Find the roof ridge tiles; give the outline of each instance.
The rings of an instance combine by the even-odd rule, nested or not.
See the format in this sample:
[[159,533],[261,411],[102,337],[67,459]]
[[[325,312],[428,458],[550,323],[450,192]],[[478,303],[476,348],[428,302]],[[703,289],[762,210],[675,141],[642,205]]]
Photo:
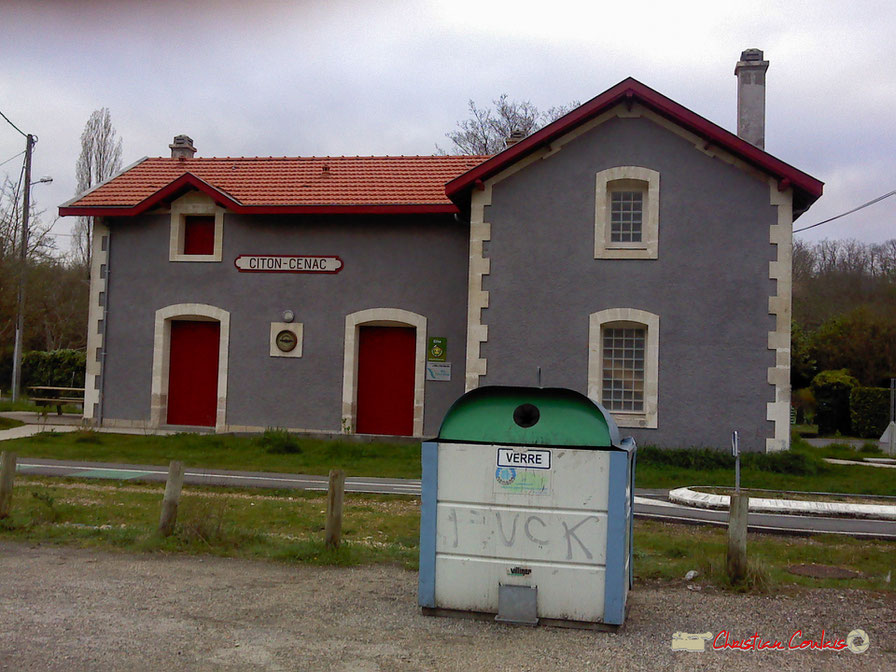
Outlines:
[[147,160],[154,162],[161,162],[179,165],[187,165],[199,163],[238,161],[315,161],[344,159],[349,160],[434,160],[454,162],[459,162],[475,160],[480,162],[494,155],[419,155],[405,155],[356,155],[352,156],[340,155],[286,156],[209,156],[180,159],[169,157],[147,157]]

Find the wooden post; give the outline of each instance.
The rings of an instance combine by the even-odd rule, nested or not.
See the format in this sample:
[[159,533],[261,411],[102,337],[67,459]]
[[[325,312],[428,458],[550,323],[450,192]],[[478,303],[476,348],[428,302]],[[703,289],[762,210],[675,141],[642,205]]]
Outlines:
[[727,565],[728,576],[732,583],[738,583],[746,577],[747,567],[747,553],[746,549],[749,496],[740,493],[730,495],[728,538]]
[[174,530],[181,491],[183,483],[184,473],[184,467],[182,461],[172,460],[169,466],[169,472],[163,500],[159,525],[158,530],[162,536],[169,536]]
[[7,517],[10,513],[12,497],[13,486],[16,469],[17,456],[14,452],[3,451],[0,455],[0,519]]
[[325,542],[327,547],[335,549],[340,546],[341,537],[345,476],[345,472],[340,469],[331,469],[329,475],[326,524],[325,529]]

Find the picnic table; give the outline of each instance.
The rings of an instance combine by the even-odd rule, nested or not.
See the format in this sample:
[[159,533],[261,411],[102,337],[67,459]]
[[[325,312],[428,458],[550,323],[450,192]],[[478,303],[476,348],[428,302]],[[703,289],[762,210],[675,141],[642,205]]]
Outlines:
[[80,404],[83,408],[85,388],[46,386],[32,386],[28,388],[31,392],[31,401],[35,403],[39,406],[50,406],[55,405],[57,410],[57,415],[62,415],[62,406],[66,404]]

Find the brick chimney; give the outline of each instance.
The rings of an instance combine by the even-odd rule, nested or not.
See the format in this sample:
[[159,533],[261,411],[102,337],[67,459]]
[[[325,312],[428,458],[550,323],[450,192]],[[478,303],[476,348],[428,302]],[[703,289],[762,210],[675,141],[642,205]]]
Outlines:
[[196,149],[193,145],[193,140],[185,134],[174,136],[173,143],[168,146],[171,150],[171,158],[176,158],[180,159],[193,158],[196,151]]
[[510,136],[505,139],[505,148],[508,148],[516,144],[522,140],[526,137],[525,133],[519,130],[515,130],[511,132]]
[[769,66],[769,62],[763,59],[763,51],[753,48],[743,51],[734,73],[738,79],[737,98],[737,135],[741,138],[764,150],[765,132],[765,88],[766,72]]

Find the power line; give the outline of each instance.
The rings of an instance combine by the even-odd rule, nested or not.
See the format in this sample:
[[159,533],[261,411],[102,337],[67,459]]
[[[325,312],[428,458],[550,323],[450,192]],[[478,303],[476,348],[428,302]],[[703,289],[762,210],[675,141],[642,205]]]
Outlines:
[[17,131],[24,137],[27,137],[27,134],[22,131],[12,122],[9,119],[1,110],[0,112],[0,116],[5,120]]
[[24,150],[2,162],[0,162],[0,166],[4,165],[9,162],[24,154],[25,152]]
[[794,233],[805,231],[835,220],[858,211],[883,200],[891,196],[896,195],[896,189],[848,211],[835,216],[812,225],[793,230]]

